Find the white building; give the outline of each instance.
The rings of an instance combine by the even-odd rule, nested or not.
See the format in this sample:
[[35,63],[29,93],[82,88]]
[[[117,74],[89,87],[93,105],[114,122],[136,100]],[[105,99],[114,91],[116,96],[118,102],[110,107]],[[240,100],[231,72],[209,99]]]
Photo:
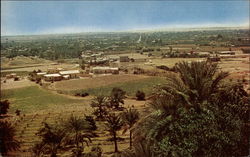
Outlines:
[[108,73],[115,74],[119,74],[119,69],[118,68],[104,67],[95,67],[93,68],[92,69],[93,73],[96,74],[110,74]]
[[59,74],[48,74],[44,75],[44,80],[47,81],[58,81],[62,80],[62,76]]
[[60,71],[59,74],[63,76],[68,75],[70,75],[67,77],[71,78],[75,78],[79,77],[80,71],[78,70],[70,70],[66,71]]

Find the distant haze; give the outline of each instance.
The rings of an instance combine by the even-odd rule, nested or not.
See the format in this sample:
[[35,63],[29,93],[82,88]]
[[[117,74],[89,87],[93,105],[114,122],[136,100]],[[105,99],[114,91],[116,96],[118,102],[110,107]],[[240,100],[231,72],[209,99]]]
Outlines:
[[128,31],[153,30],[172,30],[186,28],[219,27],[249,27],[249,1],[245,0],[225,1],[227,0],[213,1],[207,1],[203,0],[199,1],[191,1],[185,1],[72,1],[42,1],[1,1],[1,36],[10,35],[21,35],[44,34],[92,32]]

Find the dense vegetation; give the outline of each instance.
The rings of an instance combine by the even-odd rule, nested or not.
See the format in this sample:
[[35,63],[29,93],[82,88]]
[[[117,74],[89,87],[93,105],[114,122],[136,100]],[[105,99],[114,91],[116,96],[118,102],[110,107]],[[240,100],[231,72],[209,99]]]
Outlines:
[[242,38],[249,36],[249,31],[243,29],[241,30],[206,30],[182,32],[166,32],[132,33],[92,33],[78,34],[66,35],[48,36],[44,35],[38,36],[29,36],[5,37],[1,38],[1,56],[4,56],[8,58],[13,58],[13,57],[22,55],[25,56],[38,56],[46,59],[55,60],[65,58],[78,58],[83,51],[91,50],[92,51],[102,51],[106,53],[121,53],[125,51],[131,50],[143,53],[144,52],[151,52],[152,55],[156,51],[160,51],[160,47],[168,45],[189,44],[193,44],[197,46],[219,46],[230,47],[231,45],[240,46],[245,44]]
[[222,157],[247,155],[247,150],[250,144],[242,139],[249,138],[247,123],[249,118],[249,97],[240,84],[225,83],[224,78],[228,76],[228,73],[218,71],[217,65],[204,62],[193,62],[190,64],[183,62],[176,66],[179,75],[171,75],[167,78],[168,82],[163,86],[157,89],[151,102],[152,113],[147,116],[138,123],[136,129],[136,141],[138,142],[132,151],[125,152],[123,156],[137,156],[142,152],[146,152],[141,150],[146,148],[148,155],[140,154],[144,156],[170,157],[175,156],[207,156],[205,157],[214,156]]

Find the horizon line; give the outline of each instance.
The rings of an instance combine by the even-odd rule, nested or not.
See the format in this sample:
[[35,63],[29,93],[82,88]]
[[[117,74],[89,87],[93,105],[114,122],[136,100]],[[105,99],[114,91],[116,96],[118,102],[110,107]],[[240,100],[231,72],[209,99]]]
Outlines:
[[158,32],[177,32],[192,31],[196,31],[204,29],[207,30],[214,28],[219,30],[220,29],[225,28],[238,29],[236,28],[243,29],[249,29],[250,31],[250,24],[248,23],[249,24],[237,25],[192,25],[194,26],[188,25],[179,25],[166,27],[144,28],[139,28],[124,30],[102,30],[98,29],[95,31],[86,31],[80,30],[76,32],[72,31],[73,32],[54,32],[53,34],[53,31],[49,32],[32,33],[30,34],[26,33],[22,34],[20,33],[14,34],[10,34],[2,35],[2,33],[1,32],[1,37],[20,36],[37,36],[42,35],[40,36],[53,35],[67,35],[74,34],[101,33],[135,33]]

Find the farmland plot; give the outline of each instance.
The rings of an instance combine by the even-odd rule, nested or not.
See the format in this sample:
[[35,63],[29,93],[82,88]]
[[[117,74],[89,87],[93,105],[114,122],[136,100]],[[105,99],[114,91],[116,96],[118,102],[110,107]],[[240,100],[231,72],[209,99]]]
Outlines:
[[[33,114],[28,114],[19,116],[15,116],[12,118],[14,122],[13,122],[17,130],[16,134],[16,138],[21,142],[20,152],[12,152],[9,156],[28,156],[26,157],[32,156],[32,148],[35,144],[41,140],[36,134],[41,127],[42,127],[44,122],[51,124],[55,123],[57,119],[58,120],[68,118],[72,114],[76,116],[82,117],[85,115],[90,115],[92,112],[90,107],[86,108],[80,105],[76,107],[76,106],[67,107],[63,109],[57,111],[53,110],[46,110],[46,111]],[[85,147],[85,152],[89,152],[92,146],[102,145],[103,153],[103,157],[107,157],[111,156],[114,150],[114,146],[112,141],[108,141],[111,137],[104,124],[104,122],[97,121],[97,130],[94,132],[99,136],[92,139],[92,141],[88,147]],[[132,106],[132,105],[141,112],[146,109],[146,101],[138,101],[130,99],[125,99],[125,107]],[[122,135],[122,130],[117,133],[123,140],[118,142],[118,146],[120,151],[129,148],[129,137],[128,133]],[[66,152],[58,152],[58,156],[71,156],[71,150]]]

